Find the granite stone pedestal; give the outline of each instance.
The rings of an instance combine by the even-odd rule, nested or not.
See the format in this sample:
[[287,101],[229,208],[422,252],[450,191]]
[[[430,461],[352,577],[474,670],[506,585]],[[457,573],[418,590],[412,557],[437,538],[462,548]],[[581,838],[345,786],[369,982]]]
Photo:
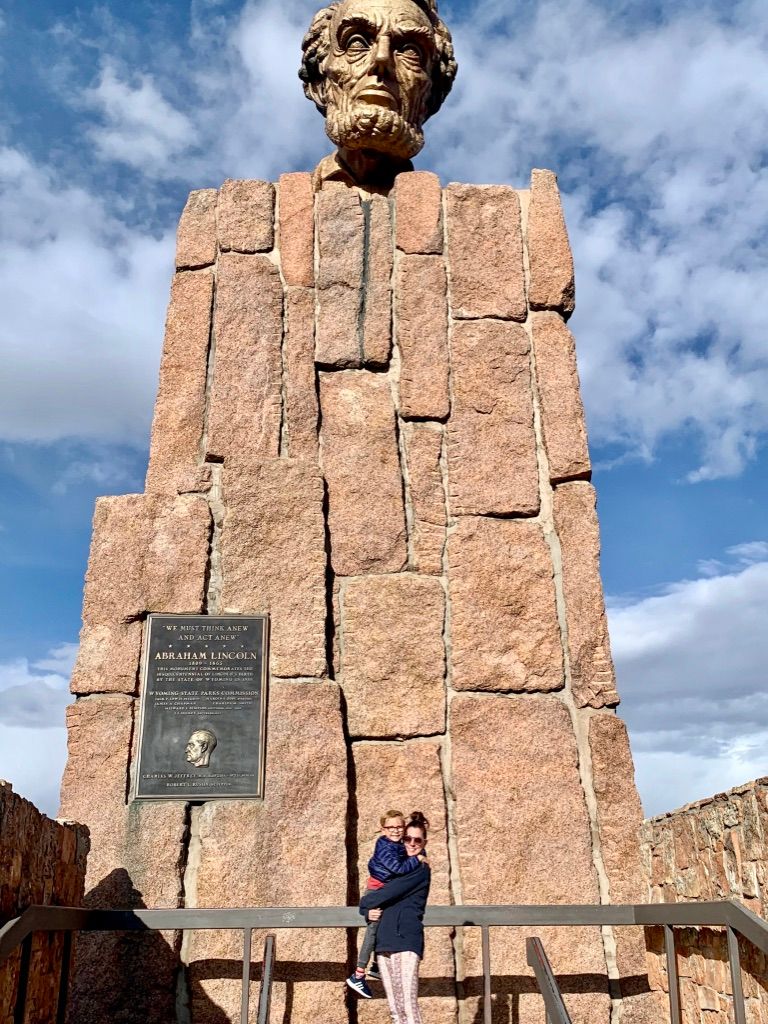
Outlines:
[[[599,537],[573,339],[566,324],[574,303],[573,267],[554,174],[534,170],[530,189],[441,183],[426,171],[402,174],[389,198],[334,184],[313,195],[310,174],[287,174],[276,184],[239,180],[192,194],[181,219],[145,494],[99,500],[89,567],[61,812],[89,826],[92,842],[86,905],[164,907],[348,904],[356,902],[383,809],[423,810],[432,821],[433,903],[598,903],[635,901],[644,895],[637,835],[641,816],[625,729],[619,719],[599,569]],[[149,612],[272,616],[265,798],[259,801],[132,802],[144,621]],[[240,935],[201,933],[87,939],[74,994],[77,1020],[209,1024],[239,1020]],[[638,934],[554,929],[542,936],[576,1023],[609,1024],[610,988],[629,1020],[643,1019],[646,951]],[[280,932],[272,1021],[341,1024],[349,1019],[344,978],[351,964],[344,934]],[[476,1021],[482,989],[479,933],[428,932],[421,1005],[428,1024]],[[522,931],[492,933],[495,1017],[520,1024],[542,1020],[543,1007],[526,964]],[[388,1019],[380,997],[355,1009],[361,1024]]]

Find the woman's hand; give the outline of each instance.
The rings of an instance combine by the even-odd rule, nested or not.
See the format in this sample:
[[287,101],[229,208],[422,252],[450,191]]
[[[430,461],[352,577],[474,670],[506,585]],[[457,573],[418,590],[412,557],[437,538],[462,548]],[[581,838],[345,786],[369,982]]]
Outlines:
[[379,921],[382,915],[382,908],[373,908],[368,911],[368,921],[373,922]]

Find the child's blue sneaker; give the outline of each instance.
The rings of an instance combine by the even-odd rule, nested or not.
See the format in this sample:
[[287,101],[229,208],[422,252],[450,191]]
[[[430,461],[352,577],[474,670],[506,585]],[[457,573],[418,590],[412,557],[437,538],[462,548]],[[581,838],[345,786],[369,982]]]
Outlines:
[[360,977],[354,974],[346,979],[346,984],[359,995],[369,999],[374,996],[365,981],[365,977]]

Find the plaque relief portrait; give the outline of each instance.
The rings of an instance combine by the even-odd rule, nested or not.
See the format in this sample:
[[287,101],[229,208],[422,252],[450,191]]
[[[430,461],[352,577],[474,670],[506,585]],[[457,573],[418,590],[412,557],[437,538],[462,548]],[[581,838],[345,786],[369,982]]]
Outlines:
[[338,149],[322,161],[314,175],[316,190],[325,181],[343,181],[349,184],[388,187],[398,173],[412,169],[411,160],[424,146],[423,124],[438,111],[452,87],[457,69],[450,32],[438,14],[436,0],[343,0],[319,10],[303,42],[303,61],[300,73],[305,92],[326,119],[326,132]]
[[196,768],[205,768],[209,767],[212,754],[217,745],[217,738],[211,730],[202,729],[194,732],[190,737],[186,746],[186,761]]

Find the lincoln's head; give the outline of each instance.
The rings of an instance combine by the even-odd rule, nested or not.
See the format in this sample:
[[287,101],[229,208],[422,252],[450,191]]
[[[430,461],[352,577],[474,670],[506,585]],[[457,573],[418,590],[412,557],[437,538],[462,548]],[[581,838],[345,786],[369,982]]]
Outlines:
[[190,737],[186,746],[186,760],[194,767],[209,767],[211,755],[217,744],[217,739],[213,732],[203,729],[194,732]]
[[407,161],[423,148],[423,123],[439,109],[450,90],[457,70],[450,33],[437,12],[437,0],[342,0],[319,11],[303,41],[303,61],[300,73],[306,94],[326,117],[326,132],[342,154],[363,150],[384,160]]

